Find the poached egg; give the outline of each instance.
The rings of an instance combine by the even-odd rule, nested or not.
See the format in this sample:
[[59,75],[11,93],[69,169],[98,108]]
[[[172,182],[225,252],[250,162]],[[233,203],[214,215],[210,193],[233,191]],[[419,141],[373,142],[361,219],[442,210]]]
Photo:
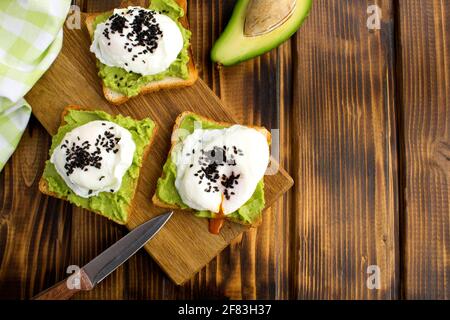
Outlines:
[[193,133],[187,136],[184,141],[176,145],[172,156],[177,168],[175,186],[183,202],[191,208],[198,210],[207,210],[218,214],[221,209],[225,216],[237,210],[247,202],[253,194],[258,183],[263,177],[269,163],[269,147],[266,137],[260,132],[254,129],[239,125],[235,125],[228,128],[208,130],[202,129],[195,129]]
[[79,196],[84,198],[88,198],[97,195],[101,192],[117,192],[120,188],[123,176],[131,165],[136,147],[130,132],[126,129],[112,122],[97,120],[85,124],[74,129],[66,134],[61,142],[54,150],[49,161],[53,163],[58,173],[73,192]]
[[176,59],[183,47],[183,36],[176,22],[166,15],[140,7],[131,7],[120,9],[115,9],[112,15],[103,23],[98,24],[95,30],[93,40],[90,49],[99,61],[108,66],[124,68],[127,72],[132,72],[144,75],[153,75],[165,71]]

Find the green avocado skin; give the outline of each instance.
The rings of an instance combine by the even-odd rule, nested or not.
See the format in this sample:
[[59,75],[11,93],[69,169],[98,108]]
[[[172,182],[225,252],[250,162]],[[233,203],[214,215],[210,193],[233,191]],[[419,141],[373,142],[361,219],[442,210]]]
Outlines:
[[250,37],[244,36],[244,30],[246,11],[250,0],[238,0],[235,6],[231,17],[226,27],[223,32],[214,44],[210,54],[211,60],[225,66],[230,66],[250,59],[261,55],[279,46],[293,35],[300,27],[308,15],[312,6],[312,0],[298,0],[292,16],[284,23],[276,29],[267,34]]
[[[163,168],[162,177],[159,178],[157,184],[156,194],[159,199],[168,204],[178,206],[183,209],[188,209],[189,207],[185,204],[183,202],[175,187],[176,171],[176,164],[172,161],[172,157],[170,154]],[[251,224],[259,220],[260,217],[265,205],[264,190],[264,183],[263,178],[258,184],[252,196],[241,208],[227,216],[228,219],[238,222],[249,224]],[[222,129],[226,127],[213,122],[206,121],[194,114],[185,116],[179,127],[179,142],[182,142],[186,136],[194,131],[194,124],[200,121],[202,129]],[[214,218],[215,214],[209,211],[195,211],[196,216],[203,218]]]
[[121,126],[130,132],[136,145],[136,150],[134,154],[132,164],[123,177],[122,183],[120,189],[115,193],[103,192],[96,196],[89,198],[83,198],[78,196],[70,189],[56,170],[55,166],[47,159],[42,179],[47,182],[49,191],[56,194],[60,197],[66,197],[69,202],[83,208],[100,213],[104,216],[120,224],[125,224],[128,219],[128,210],[133,198],[134,192],[142,163],[145,149],[150,142],[155,126],[154,122],[148,118],[139,121],[121,115],[113,116],[101,111],[92,111],[70,110],[64,118],[66,124],[60,127],[58,131],[52,138],[52,144],[49,153],[50,157],[54,150],[60,143],[66,134],[74,129],[91,121],[100,120],[111,121]]
[[[145,76],[132,72],[128,72],[124,69],[117,67],[108,66],[97,60],[97,66],[99,69],[99,76],[102,80],[105,86],[126,96],[130,97],[138,95],[142,87],[153,81],[161,80],[167,77],[175,77],[187,79],[189,75],[188,65],[189,59],[189,49],[191,34],[190,30],[185,29],[178,20],[185,14],[182,8],[173,0],[152,0],[149,8],[158,12],[162,11],[176,22],[182,34],[184,45],[176,60],[164,71],[158,74]],[[103,23],[111,16],[112,12],[107,12],[97,16],[94,22],[94,31],[98,24]]]

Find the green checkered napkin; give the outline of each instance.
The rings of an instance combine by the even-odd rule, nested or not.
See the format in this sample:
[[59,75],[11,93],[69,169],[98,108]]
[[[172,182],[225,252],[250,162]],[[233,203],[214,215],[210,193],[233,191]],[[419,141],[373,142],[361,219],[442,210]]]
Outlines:
[[55,59],[61,49],[63,32],[62,27],[70,7],[70,0],[0,0],[0,172],[15,149],[29,120],[31,108],[23,97],[48,68]]

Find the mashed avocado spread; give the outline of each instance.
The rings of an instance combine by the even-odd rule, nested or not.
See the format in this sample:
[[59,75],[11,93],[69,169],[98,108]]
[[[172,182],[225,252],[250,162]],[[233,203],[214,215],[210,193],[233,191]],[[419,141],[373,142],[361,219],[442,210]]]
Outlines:
[[150,119],[136,120],[121,115],[113,116],[101,111],[90,111],[70,110],[64,118],[66,124],[60,127],[57,133],[53,136],[52,143],[49,153],[50,157],[53,151],[60,143],[66,134],[75,128],[95,120],[104,120],[113,122],[128,130],[131,134],[136,146],[132,164],[124,175],[120,189],[115,193],[103,192],[96,196],[89,198],[83,198],[76,195],[67,185],[62,178],[57,172],[55,166],[47,159],[43,175],[43,179],[47,182],[49,191],[56,194],[61,197],[66,197],[69,202],[86,209],[97,212],[120,224],[125,224],[128,219],[128,209],[133,197],[143,159],[145,149],[149,143],[155,126],[154,122]]
[[[156,193],[157,197],[164,202],[172,205],[176,205],[184,209],[188,208],[186,204],[184,204],[175,186],[176,172],[176,165],[172,160],[170,154],[163,168],[163,172],[162,177],[158,179]],[[252,196],[241,208],[226,217],[232,220],[247,223],[252,223],[258,220],[265,205],[264,194],[264,183],[262,179],[258,184]],[[197,121],[202,123],[202,129],[222,129],[225,127],[213,122],[206,121],[193,114],[184,117],[179,129],[186,130],[186,133],[192,133],[194,130],[194,123]],[[209,211],[196,211],[196,216],[206,218],[214,218],[215,214]],[[184,139],[180,134],[180,142]]]
[[[97,60],[97,65],[99,69],[99,74],[105,86],[117,92],[119,92],[129,97],[135,96],[139,94],[141,88],[150,82],[161,80],[167,77],[175,77],[187,79],[189,75],[188,67],[189,57],[189,49],[191,32],[182,26],[179,20],[185,14],[182,8],[173,0],[152,0],[149,9],[163,13],[173,19],[177,24],[183,37],[183,48],[175,61],[171,64],[169,68],[162,72],[157,74],[144,76],[140,74],[129,72],[121,68],[108,66],[103,64]],[[104,22],[111,16],[112,12],[108,12],[98,15],[95,19],[93,29],[99,24]]]

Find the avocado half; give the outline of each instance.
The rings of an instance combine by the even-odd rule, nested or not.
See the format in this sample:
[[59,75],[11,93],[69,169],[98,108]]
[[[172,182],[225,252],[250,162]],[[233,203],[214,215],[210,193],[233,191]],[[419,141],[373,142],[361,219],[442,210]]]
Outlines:
[[264,34],[252,36],[246,36],[244,33],[245,23],[247,15],[247,9],[251,0],[238,0],[227,26],[215,43],[211,51],[211,60],[225,66],[233,65],[247,60],[263,54],[280,45],[292,36],[299,28],[309,13],[312,5],[312,0],[297,0],[294,8],[288,19],[272,31]]

